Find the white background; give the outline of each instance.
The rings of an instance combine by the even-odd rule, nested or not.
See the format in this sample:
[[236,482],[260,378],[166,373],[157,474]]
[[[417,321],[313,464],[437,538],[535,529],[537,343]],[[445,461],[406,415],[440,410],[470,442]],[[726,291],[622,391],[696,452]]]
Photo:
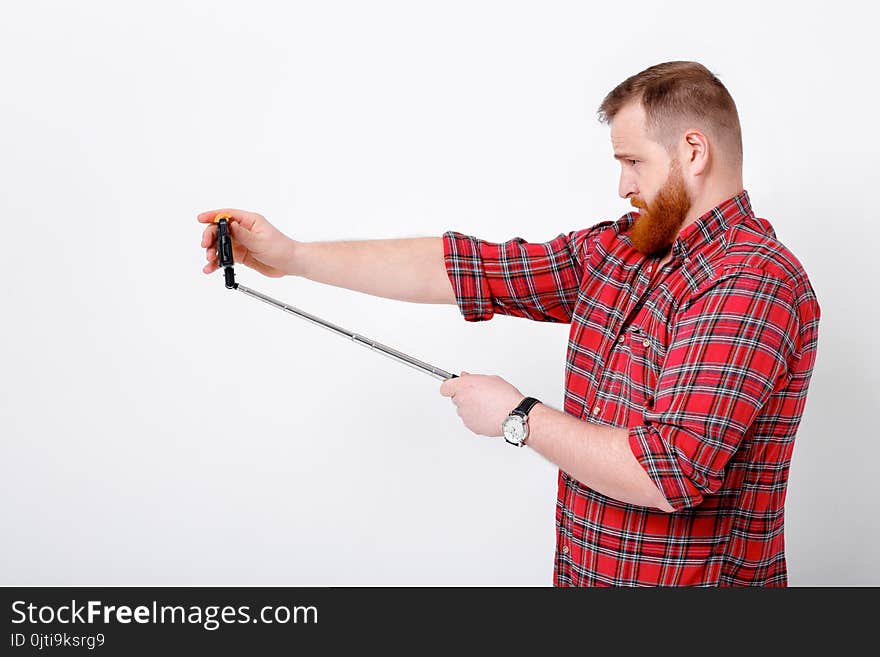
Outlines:
[[[745,146],[744,181],[756,211],[805,265],[822,307],[819,352],[791,471],[786,518],[786,545],[792,585],[880,584],[877,475],[878,439],[877,260],[873,249],[878,181],[876,9],[865,3],[545,2],[299,2],[4,3],[0,12],[0,213],[0,332],[0,527],[0,584],[122,585],[551,585],[557,469],[533,452],[469,433],[438,389],[441,382],[223,287],[221,273],[205,277],[197,212],[228,206],[258,211],[287,233],[303,241],[428,236],[452,229],[498,241],[517,236],[536,242],[624,214],[631,207],[619,197],[608,128],[595,119],[603,95],[627,77],[663,60],[695,59],[720,76],[739,106]],[[567,327],[500,316],[479,324],[465,323],[456,307],[400,303],[294,278],[271,280],[239,267],[238,281],[450,371],[500,374],[526,393],[561,409]]]

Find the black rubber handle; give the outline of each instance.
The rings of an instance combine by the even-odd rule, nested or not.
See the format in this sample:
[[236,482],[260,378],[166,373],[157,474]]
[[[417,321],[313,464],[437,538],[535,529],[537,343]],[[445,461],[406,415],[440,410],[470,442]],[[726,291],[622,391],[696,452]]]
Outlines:
[[229,231],[228,220],[224,218],[218,222],[218,233],[217,250],[219,263],[221,267],[231,267],[234,263],[231,236]]
[[237,287],[235,280],[233,267],[234,263],[233,254],[232,241],[227,218],[219,219],[218,226],[217,251],[219,264],[224,268],[225,284],[227,288],[232,289]]

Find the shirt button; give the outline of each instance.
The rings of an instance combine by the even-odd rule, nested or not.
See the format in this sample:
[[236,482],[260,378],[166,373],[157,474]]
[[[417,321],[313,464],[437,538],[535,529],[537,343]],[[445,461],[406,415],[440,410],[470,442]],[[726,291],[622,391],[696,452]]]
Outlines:
[[562,548],[562,553],[567,555],[568,553],[569,555],[569,549],[568,545],[564,545]]
[[600,407],[599,406],[595,406],[593,409],[593,415],[598,415],[600,411]]
[[646,269],[647,273],[651,273],[652,271],[652,266],[649,265]]
[[620,335],[618,338],[618,341],[619,343],[623,343],[625,341],[625,337],[624,335]]
[[650,341],[649,339],[645,339],[642,344],[644,345],[642,346],[649,347],[650,345]]

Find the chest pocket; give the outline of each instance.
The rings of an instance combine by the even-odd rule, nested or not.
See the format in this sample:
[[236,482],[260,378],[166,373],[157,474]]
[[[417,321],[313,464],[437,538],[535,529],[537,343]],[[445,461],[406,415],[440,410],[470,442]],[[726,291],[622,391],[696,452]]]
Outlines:
[[631,354],[630,371],[632,390],[632,402],[649,407],[653,404],[661,372],[666,358],[668,345],[667,341],[668,333],[666,325],[660,322],[648,321],[643,320],[632,323],[623,334]]

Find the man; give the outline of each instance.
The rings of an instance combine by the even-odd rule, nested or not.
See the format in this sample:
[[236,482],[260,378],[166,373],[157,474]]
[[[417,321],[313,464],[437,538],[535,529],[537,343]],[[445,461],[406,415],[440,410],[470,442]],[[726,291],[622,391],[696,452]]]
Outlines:
[[[282,235],[260,215],[232,210],[235,259],[273,277],[288,274],[381,296],[416,302],[457,304],[467,321],[486,321],[497,313],[544,321],[570,323],[563,411],[550,408],[499,377],[465,373],[441,384],[440,393],[452,399],[463,422],[472,432],[527,446],[559,466],[554,585],[787,585],[782,521],[789,466],[815,357],[820,309],[808,277],[798,260],[779,242],[769,221],[755,216],[742,181],[742,142],[736,104],[718,78],[697,62],[667,62],[631,76],[607,95],[599,109],[600,119],[610,124],[614,155],[622,165],[619,194],[639,210],[538,244],[517,237],[498,245],[450,230],[440,238],[302,244]],[[206,274],[217,269],[212,225],[201,238],[207,254]],[[199,215],[199,221],[210,222],[217,210]]]

